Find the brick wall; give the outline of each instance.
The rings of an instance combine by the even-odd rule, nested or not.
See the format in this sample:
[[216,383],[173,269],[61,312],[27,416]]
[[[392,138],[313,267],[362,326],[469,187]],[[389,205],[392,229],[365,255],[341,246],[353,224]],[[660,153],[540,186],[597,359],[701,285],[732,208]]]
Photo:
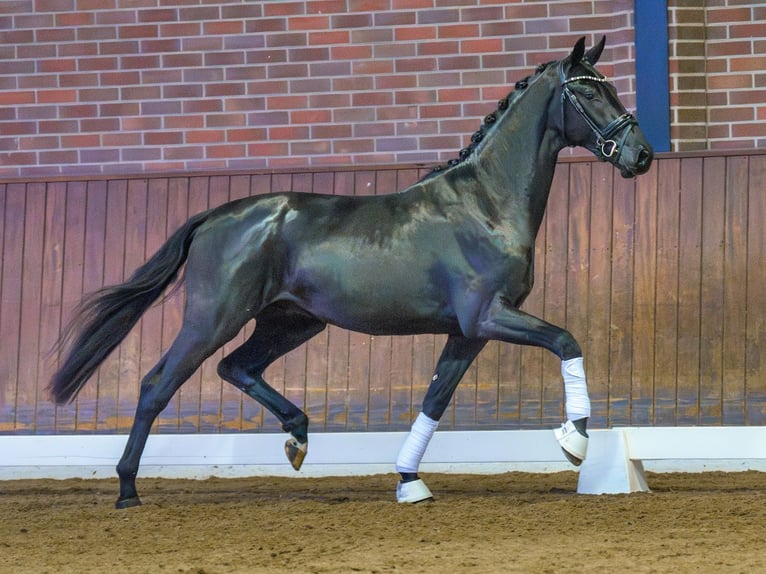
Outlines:
[[672,117],[671,136],[675,150],[687,150],[766,147],[766,5],[762,2],[743,0],[705,0],[703,10],[699,0],[669,0],[670,77]]
[[[10,176],[336,165],[439,162],[452,157],[513,82],[529,73],[539,63],[564,56],[580,34],[591,42],[605,32],[609,43],[599,68],[614,79],[627,107],[634,107],[633,0],[555,1],[314,0],[281,2],[174,0],[3,0],[0,16],[0,175]],[[766,141],[753,119],[766,116],[763,104],[765,36],[763,24],[764,8],[740,2],[730,8],[721,0],[710,6],[703,36],[708,58],[685,55],[686,38],[673,34],[675,66],[670,69],[680,97],[675,100],[675,148],[732,145],[755,148]],[[678,0],[671,2],[674,16],[692,16],[696,13]],[[707,60],[712,86],[700,89],[700,65]],[[740,82],[732,95],[726,85],[733,72]],[[700,112],[710,97],[709,117]]]

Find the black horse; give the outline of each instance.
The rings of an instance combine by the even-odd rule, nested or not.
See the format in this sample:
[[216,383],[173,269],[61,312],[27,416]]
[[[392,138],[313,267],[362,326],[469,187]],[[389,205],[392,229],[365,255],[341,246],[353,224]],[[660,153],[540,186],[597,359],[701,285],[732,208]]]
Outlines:
[[186,301],[182,326],[170,348],[142,382],[134,423],[117,470],[120,480],[119,509],[141,504],[135,486],[138,464],[153,422],[174,394],[206,358],[234,337],[249,320],[255,319],[255,330],[247,341],[218,364],[218,375],[270,409],[291,436],[285,446],[290,463],[298,470],[308,449],[308,416],[264,381],[261,374],[274,360],[315,336],[329,324],[374,335],[439,333],[449,335],[418,416],[395,464],[401,478],[397,490],[399,502],[416,502],[432,496],[416,471],[427,445],[463,374],[489,339],[546,348],[561,358],[565,386],[567,421],[555,435],[569,459],[579,465],[587,451],[586,425],[590,411],[580,347],[570,333],[518,309],[532,289],[535,240],[545,209],[559,151],[566,146],[582,146],[619,168],[625,178],[648,171],[653,154],[634,117],[626,112],[611,84],[594,67],[603,49],[604,39],[586,53],[583,37],[564,60],[542,65],[499,103],[457,158],[400,193],[382,196],[350,197],[294,193],[283,193],[237,200],[190,218],[126,283],[102,290],[86,300],[63,338],[72,345],[49,387],[57,403],[70,401],[146,310],[176,278],[185,262]]

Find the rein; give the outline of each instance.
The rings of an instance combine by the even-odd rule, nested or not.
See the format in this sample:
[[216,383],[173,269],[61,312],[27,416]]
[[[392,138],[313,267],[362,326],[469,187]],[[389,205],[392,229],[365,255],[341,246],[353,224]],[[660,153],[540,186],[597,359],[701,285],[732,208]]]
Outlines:
[[[638,123],[635,117],[631,114],[626,112],[611,122],[603,128],[599,127],[588,114],[569,87],[568,84],[575,81],[584,80],[602,83],[608,82],[607,77],[598,77],[581,75],[566,79],[563,69],[563,61],[559,63],[558,69],[562,87],[562,97],[561,101],[562,115],[562,123],[565,116],[565,104],[567,100],[586,122],[597,136],[598,151],[602,160],[608,160],[614,157],[614,161],[618,160],[627,137],[631,131]],[[612,138],[623,130],[619,143]]]

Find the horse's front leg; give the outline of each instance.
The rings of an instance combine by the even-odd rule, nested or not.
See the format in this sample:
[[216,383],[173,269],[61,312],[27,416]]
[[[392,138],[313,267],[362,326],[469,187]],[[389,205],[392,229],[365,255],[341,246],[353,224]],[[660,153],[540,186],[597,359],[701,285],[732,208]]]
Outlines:
[[565,392],[565,406],[567,421],[554,432],[557,440],[567,458],[574,464],[579,466],[586,457],[588,444],[587,423],[590,416],[590,400],[588,395],[581,348],[572,335],[566,330],[551,324],[511,306],[501,297],[496,297],[483,319],[477,323],[476,332],[478,336],[517,344],[543,347],[557,355],[562,361],[561,367]]
[[446,409],[460,380],[474,359],[485,345],[487,341],[482,339],[471,339],[454,335],[449,337],[436,367],[434,376],[424,399],[422,412],[417,417],[408,436],[400,450],[396,463],[396,471],[400,473],[401,479],[397,487],[397,501],[403,503],[414,503],[432,499],[432,494],[418,474],[419,465],[441,417]]

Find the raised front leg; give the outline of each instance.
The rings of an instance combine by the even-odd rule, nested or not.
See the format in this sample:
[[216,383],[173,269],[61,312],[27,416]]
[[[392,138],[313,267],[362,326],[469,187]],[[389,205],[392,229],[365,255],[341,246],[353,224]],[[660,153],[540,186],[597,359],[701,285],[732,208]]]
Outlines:
[[496,297],[486,314],[476,325],[476,334],[481,337],[500,340],[511,343],[544,347],[561,358],[566,402],[565,406],[567,421],[555,432],[555,436],[565,455],[574,465],[580,465],[586,456],[588,443],[587,422],[590,415],[590,400],[588,395],[581,348],[572,335],[567,331],[509,305],[502,297]]
[[423,402],[423,409],[416,419],[409,434],[398,455],[395,467],[402,477],[397,487],[397,501],[403,503],[415,503],[432,498],[432,493],[418,475],[419,464],[444,412],[448,405],[460,380],[474,359],[485,345],[487,340],[469,339],[459,336],[450,336],[443,350],[430,385]]

